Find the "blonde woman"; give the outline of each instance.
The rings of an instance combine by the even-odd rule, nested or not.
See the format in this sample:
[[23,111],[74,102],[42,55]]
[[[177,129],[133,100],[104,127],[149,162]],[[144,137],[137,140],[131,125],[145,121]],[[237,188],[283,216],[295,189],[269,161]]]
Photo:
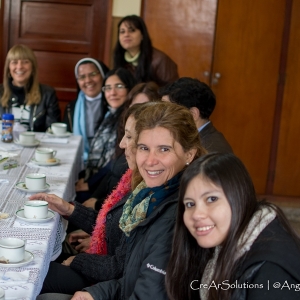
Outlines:
[[5,62],[3,79],[3,83],[0,87],[0,118],[3,113],[10,113],[14,114],[15,120],[20,121],[21,124],[26,126],[31,131],[44,132],[51,124],[60,120],[60,111],[54,88],[39,83],[38,76],[38,69],[36,57],[31,49],[24,45],[15,45],[8,52]]

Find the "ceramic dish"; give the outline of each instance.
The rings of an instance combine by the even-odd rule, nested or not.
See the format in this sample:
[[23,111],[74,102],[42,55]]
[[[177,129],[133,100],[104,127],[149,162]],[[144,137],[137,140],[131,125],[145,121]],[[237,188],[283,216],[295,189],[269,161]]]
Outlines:
[[47,135],[51,137],[64,138],[71,136],[71,132],[67,132],[63,134],[58,134],[58,135],[53,133],[52,131],[48,130],[46,133]]
[[43,219],[31,219],[25,218],[24,213],[24,209],[20,209],[15,213],[16,217],[24,221],[32,223],[43,223],[48,221],[52,219],[54,216],[55,215],[53,211],[49,210],[48,209],[48,214],[47,218]]
[[54,158],[56,160],[52,162],[49,162],[37,161],[34,159],[32,159],[32,161],[33,163],[38,165],[41,166],[54,166],[59,164],[60,163],[60,159]]
[[9,268],[14,267],[20,267],[25,265],[32,261],[34,257],[34,255],[30,252],[26,250],[25,251],[25,256],[23,260],[17,263],[0,263],[0,267],[5,267]]
[[14,186],[18,189],[25,192],[35,192],[33,193],[43,192],[49,189],[50,187],[50,186],[47,182],[45,188],[43,189],[38,189],[34,190],[26,188],[25,182],[19,182]]
[[26,147],[34,147],[39,145],[40,143],[40,141],[39,140],[35,140],[35,142],[33,143],[22,143],[18,140],[14,140],[14,143],[21,146]]

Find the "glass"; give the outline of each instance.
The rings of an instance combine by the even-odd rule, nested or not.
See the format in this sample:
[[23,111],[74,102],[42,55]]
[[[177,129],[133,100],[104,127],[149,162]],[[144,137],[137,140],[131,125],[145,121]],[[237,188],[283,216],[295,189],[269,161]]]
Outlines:
[[102,89],[103,92],[107,92],[112,90],[113,88],[117,90],[121,90],[126,88],[126,86],[122,84],[115,84],[114,86],[108,85],[103,86]]
[[86,79],[87,76],[89,79],[96,77],[100,72],[99,71],[95,71],[93,72],[92,72],[86,75],[79,75],[77,78],[77,80],[82,81]]

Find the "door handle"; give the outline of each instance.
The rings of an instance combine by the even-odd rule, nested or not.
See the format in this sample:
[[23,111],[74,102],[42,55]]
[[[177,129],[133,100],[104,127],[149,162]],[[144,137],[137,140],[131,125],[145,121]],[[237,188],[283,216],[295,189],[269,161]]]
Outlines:
[[214,73],[212,80],[212,85],[214,85],[218,84],[220,77],[221,79],[221,74],[219,72],[215,72],[217,73]]

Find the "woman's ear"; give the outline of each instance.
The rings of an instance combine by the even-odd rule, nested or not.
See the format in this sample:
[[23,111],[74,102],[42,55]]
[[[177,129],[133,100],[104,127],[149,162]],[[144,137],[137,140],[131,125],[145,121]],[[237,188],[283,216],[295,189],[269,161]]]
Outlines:
[[186,153],[186,164],[189,165],[193,160],[197,152],[197,149],[194,148],[189,150]]

